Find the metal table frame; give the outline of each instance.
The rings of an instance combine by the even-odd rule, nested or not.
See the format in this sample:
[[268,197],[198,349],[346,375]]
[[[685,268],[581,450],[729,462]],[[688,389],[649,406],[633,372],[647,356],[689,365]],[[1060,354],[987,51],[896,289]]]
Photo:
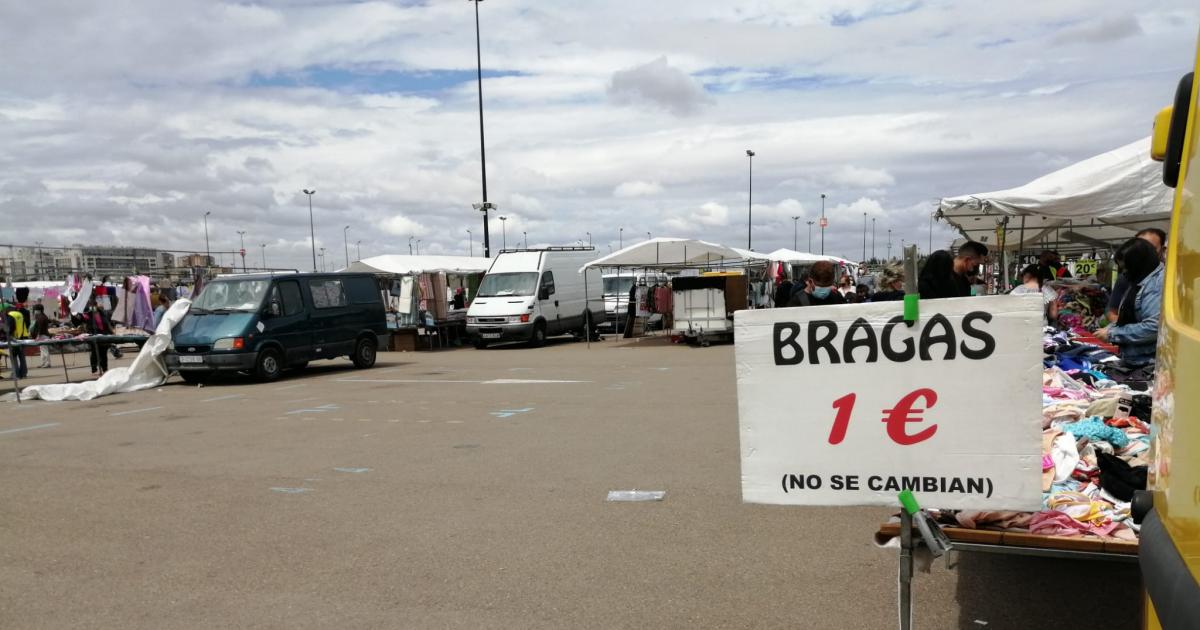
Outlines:
[[[950,551],[980,552],[985,553],[1084,560],[1137,563],[1139,559],[1138,555],[1046,548],[970,543],[951,541]],[[920,543],[920,534],[914,535],[912,517],[905,510],[901,510],[900,523],[899,581],[898,588],[899,626],[901,630],[911,630],[913,626],[912,621],[912,582],[914,574],[913,552]]]

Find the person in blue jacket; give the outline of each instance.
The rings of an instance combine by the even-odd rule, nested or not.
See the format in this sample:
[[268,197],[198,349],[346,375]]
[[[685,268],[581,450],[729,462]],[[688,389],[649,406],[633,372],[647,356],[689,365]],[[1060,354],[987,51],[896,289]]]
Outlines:
[[1121,359],[1129,365],[1143,365],[1153,362],[1155,358],[1157,337],[1162,306],[1162,297],[1165,268],[1155,247],[1144,239],[1134,238],[1122,245],[1123,259],[1123,272],[1130,285],[1118,308],[1118,317],[1116,323],[1096,331],[1096,337],[1119,346]]

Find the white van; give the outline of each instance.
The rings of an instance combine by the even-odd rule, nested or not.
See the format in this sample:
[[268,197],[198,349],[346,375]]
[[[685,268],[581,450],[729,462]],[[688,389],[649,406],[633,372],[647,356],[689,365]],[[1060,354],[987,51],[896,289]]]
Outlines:
[[511,341],[525,341],[534,346],[542,345],[547,337],[569,333],[582,337],[588,334],[594,335],[596,326],[605,318],[600,272],[578,273],[581,267],[596,257],[592,247],[553,247],[534,250],[505,251],[498,256],[483,279],[467,313],[467,334],[479,349],[493,343]]

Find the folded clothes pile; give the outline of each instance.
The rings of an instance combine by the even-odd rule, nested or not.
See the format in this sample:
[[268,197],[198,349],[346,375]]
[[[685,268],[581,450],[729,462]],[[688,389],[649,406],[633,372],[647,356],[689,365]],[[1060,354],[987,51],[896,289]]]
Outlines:
[[1043,509],[1037,513],[1002,511],[945,511],[939,514],[939,521],[950,526],[1062,536],[1091,536],[1129,540],[1137,540],[1138,526],[1131,519],[1130,504],[1135,490],[1145,489],[1149,459],[1151,429],[1150,420],[1151,399],[1138,387],[1117,382],[1092,366],[1069,370],[1056,362],[1043,370]]

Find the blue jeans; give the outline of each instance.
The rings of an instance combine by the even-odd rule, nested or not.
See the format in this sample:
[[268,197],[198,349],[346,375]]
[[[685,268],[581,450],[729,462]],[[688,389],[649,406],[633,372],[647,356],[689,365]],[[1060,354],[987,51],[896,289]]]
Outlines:
[[28,370],[23,347],[9,347],[9,354],[17,378],[22,379],[27,377]]

